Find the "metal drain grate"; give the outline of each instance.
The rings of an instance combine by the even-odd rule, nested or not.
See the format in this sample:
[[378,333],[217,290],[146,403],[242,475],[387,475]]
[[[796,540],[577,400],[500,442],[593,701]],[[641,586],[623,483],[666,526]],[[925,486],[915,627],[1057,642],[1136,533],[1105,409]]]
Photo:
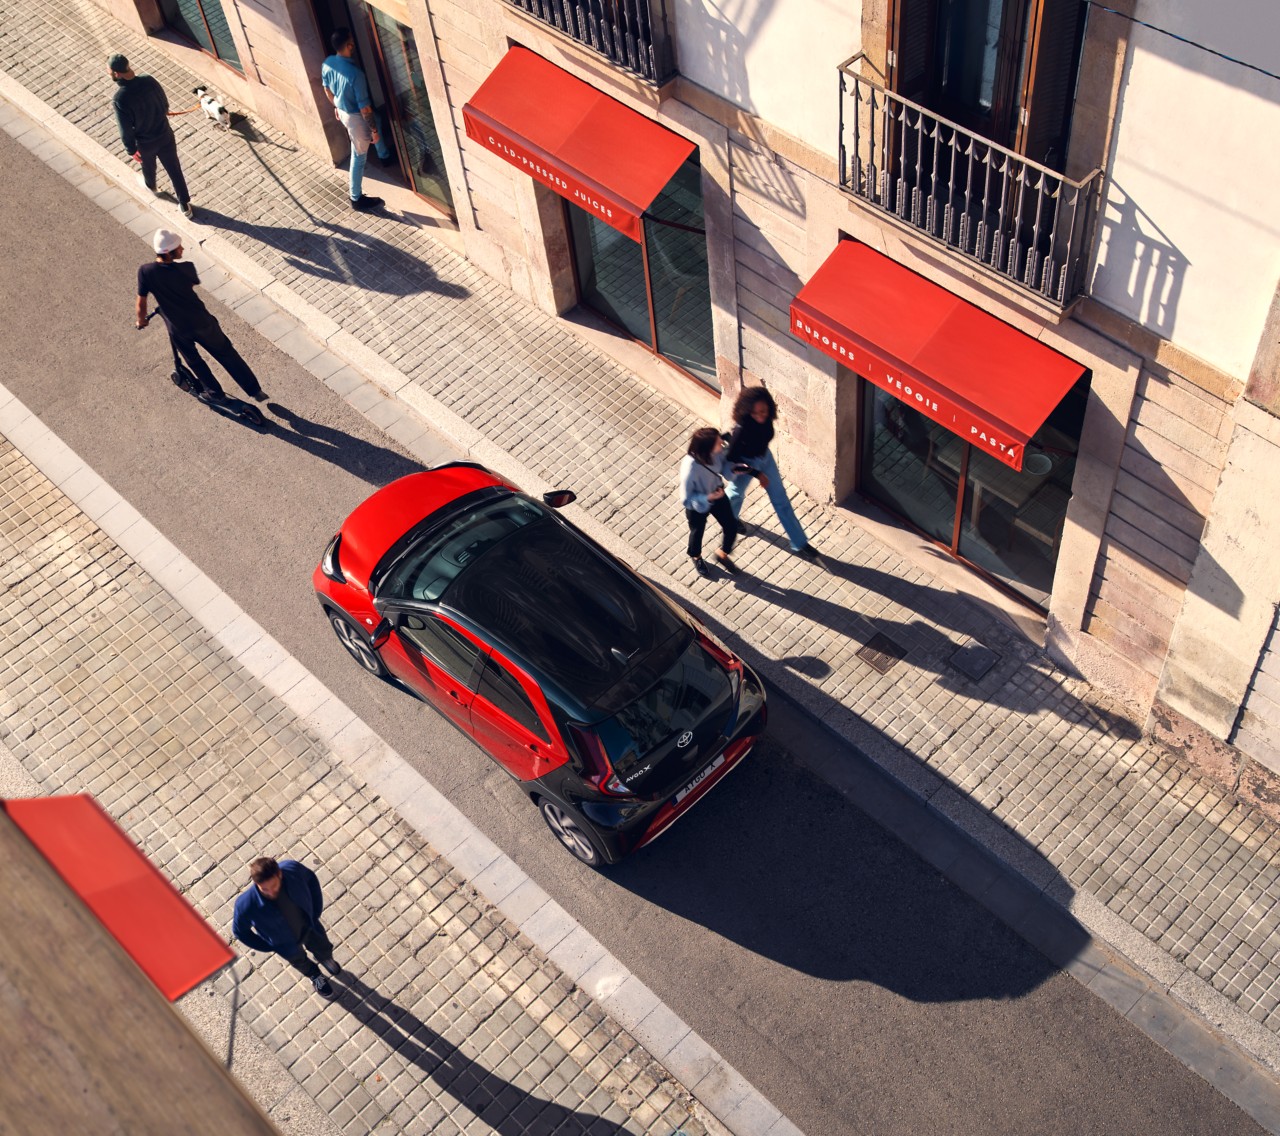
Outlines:
[[882,633],[875,633],[867,643],[856,651],[856,655],[880,673],[885,674],[896,663],[906,657],[907,651]]

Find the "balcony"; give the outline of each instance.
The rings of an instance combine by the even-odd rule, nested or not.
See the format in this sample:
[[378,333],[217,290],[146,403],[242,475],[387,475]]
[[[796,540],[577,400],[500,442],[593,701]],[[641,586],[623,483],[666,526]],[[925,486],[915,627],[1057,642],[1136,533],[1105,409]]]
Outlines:
[[857,56],[840,65],[840,187],[857,199],[895,218],[949,248],[961,253],[1062,310],[1083,294],[1100,197],[1101,171],[1096,169],[1080,182],[993,143],[853,72]]
[[513,6],[591,48],[620,67],[654,83],[662,83],[675,72],[664,0],[516,0],[507,0]]

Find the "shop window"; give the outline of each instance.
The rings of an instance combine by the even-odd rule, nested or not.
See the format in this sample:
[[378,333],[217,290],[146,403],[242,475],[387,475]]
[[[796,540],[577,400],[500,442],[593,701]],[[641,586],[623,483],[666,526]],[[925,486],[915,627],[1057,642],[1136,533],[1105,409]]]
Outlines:
[[160,0],[160,9],[167,26],[196,43],[204,50],[243,74],[243,68],[234,43],[222,5],[222,0]]
[[712,388],[717,390],[708,264],[701,191],[701,172],[696,153],[683,164],[643,216],[643,242],[631,239],[576,205],[566,201],[580,300],[653,350]]
[[863,379],[859,490],[1001,584],[1042,608],[1047,608],[1071,490],[1088,392],[1087,376],[1069,392],[1026,447],[1021,472],[928,419],[907,404]]

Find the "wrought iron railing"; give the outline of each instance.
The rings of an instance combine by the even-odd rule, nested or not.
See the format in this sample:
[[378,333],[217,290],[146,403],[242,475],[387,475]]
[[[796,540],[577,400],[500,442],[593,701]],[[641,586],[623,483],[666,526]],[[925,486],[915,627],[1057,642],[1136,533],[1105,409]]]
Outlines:
[[674,73],[674,64],[664,0],[507,0],[514,6],[590,47],[621,67],[653,82],[662,82]]
[[1078,182],[993,143],[853,72],[858,56],[840,65],[841,84],[839,173],[841,188],[863,201],[898,218],[950,248],[966,254],[1014,282],[1063,308],[1083,293],[1098,208],[1101,170]]

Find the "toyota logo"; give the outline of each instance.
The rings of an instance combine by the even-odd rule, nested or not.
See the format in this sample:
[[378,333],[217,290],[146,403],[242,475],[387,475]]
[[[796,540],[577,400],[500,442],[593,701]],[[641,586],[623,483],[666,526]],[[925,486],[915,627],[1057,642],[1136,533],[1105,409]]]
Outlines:
[[677,748],[684,748],[688,746],[693,739],[693,732],[689,730],[685,730],[678,738],[676,742]]

